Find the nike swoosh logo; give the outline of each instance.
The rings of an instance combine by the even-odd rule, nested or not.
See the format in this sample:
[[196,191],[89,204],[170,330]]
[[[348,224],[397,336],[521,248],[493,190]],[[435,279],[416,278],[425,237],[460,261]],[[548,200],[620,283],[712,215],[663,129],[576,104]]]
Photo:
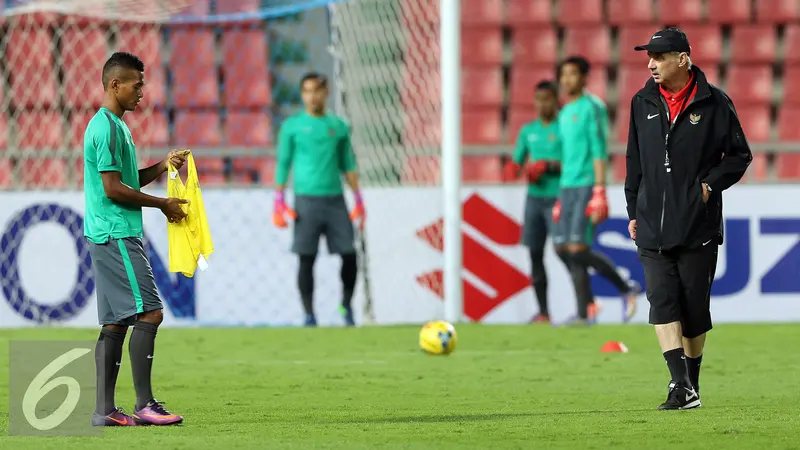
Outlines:
[[694,398],[694,393],[687,393],[685,397],[685,401],[687,401],[687,402]]
[[710,243],[713,239],[711,239],[706,242],[701,245],[705,246]]
[[127,423],[127,419],[121,420],[119,420],[109,416],[106,416],[108,419],[121,425],[126,425]]
[[153,356],[151,355],[149,355],[145,358],[149,359],[153,359]]
[[653,115],[648,114],[647,119],[650,120],[654,118],[659,116],[660,114],[661,113]]

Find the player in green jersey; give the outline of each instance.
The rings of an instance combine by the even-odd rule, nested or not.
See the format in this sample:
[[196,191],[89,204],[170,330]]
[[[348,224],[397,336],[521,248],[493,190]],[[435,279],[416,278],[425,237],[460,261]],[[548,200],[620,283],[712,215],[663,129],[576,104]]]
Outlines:
[[[331,254],[338,254],[342,257],[341,275],[343,294],[340,310],[348,327],[355,325],[351,304],[356,282],[357,266],[353,220],[363,226],[365,215],[364,203],[359,190],[357,166],[350,139],[350,128],[343,119],[326,111],[328,92],[327,80],[322,74],[310,73],[302,78],[300,85],[305,110],[287,119],[281,126],[279,136],[273,221],[276,226],[283,228],[287,226],[286,217],[295,218],[292,251],[299,255],[298,286],[306,316],[305,326],[317,326],[313,305],[314,278],[313,269],[321,236],[325,235],[328,249]],[[293,189],[295,200],[294,210],[287,206],[283,193],[290,170],[294,170]],[[355,196],[355,207],[349,215],[343,194],[342,175],[343,173]]]
[[553,209],[553,218],[556,223],[553,238],[557,253],[568,263],[578,302],[578,315],[567,323],[574,324],[594,323],[598,309],[592,293],[588,267],[607,279],[619,290],[623,301],[623,321],[628,322],[635,314],[637,298],[642,288],[632,280],[626,281],[620,276],[612,262],[605,256],[592,250],[591,246],[594,240],[594,227],[608,217],[608,207],[605,185],[605,178],[607,163],[608,116],[604,103],[598,98],[587,92],[585,88],[590,69],[589,63],[583,57],[570,57],[559,66],[559,80],[568,100],[559,113],[558,123],[563,155],[559,198]]
[[[166,425],[180,423],[184,418],[170,413],[152,396],[151,378],[156,332],[163,319],[162,305],[143,243],[142,207],[159,208],[171,223],[187,217],[181,206],[186,200],[171,198],[158,198],[141,192],[141,188],[152,182],[167,171],[167,160],[177,167],[184,165],[186,151],[170,151],[167,159],[150,167],[138,169],[136,150],[129,128],[122,118],[125,112],[135,110],[143,95],[145,65],[137,56],[119,51],[108,59],[102,70],[102,81],[105,92],[101,108],[90,121],[84,134],[84,178],[85,210],[84,227],[94,271],[99,321],[102,327],[95,352],[97,376],[97,401],[92,423],[96,426]],[[127,329],[131,324],[134,328],[128,344],[137,403],[131,417],[115,405],[114,395]]]
[[531,323],[550,323],[547,295],[548,280],[544,262],[544,253],[547,237],[552,227],[552,210],[559,193],[561,150],[556,119],[558,111],[558,86],[552,81],[542,81],[535,87],[535,104],[538,118],[522,127],[519,132],[515,149],[511,160],[505,168],[507,180],[514,180],[524,172],[528,185],[523,224],[522,242],[528,248],[531,262],[531,280],[539,307],[539,313],[532,318]]

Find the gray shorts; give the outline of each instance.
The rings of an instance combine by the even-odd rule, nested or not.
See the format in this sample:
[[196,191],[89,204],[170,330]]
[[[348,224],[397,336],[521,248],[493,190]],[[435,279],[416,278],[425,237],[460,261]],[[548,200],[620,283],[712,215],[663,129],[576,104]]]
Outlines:
[[543,251],[546,243],[547,237],[553,227],[552,216],[552,209],[556,199],[551,197],[537,197],[528,195],[526,199],[522,238],[522,243],[533,251]]
[[297,214],[297,218],[294,224],[294,238],[291,252],[302,255],[312,255],[318,252],[320,236],[325,235],[329,254],[349,254],[355,252],[354,242],[355,238],[353,225],[350,219],[346,203],[343,195],[335,196],[296,196],[295,201],[295,210]]
[[554,225],[553,234],[553,243],[557,246],[572,243],[590,245],[594,242],[594,226],[585,212],[592,195],[593,186],[581,186],[583,187],[565,188],[560,189],[559,199],[561,204],[561,213],[559,222]]
[[89,249],[94,269],[99,321],[100,325],[133,325],[138,314],[163,308],[156,286],[154,276],[141,239],[137,238],[125,238],[121,239],[110,239],[106,244],[96,244],[89,242]]

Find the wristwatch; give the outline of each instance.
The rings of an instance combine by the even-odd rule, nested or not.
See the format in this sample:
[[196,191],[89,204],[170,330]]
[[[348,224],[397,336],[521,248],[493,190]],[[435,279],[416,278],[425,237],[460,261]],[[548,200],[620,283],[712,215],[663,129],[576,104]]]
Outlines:
[[711,187],[706,183],[703,183],[703,187],[704,185],[705,187],[707,191],[707,192],[711,193],[712,191]]

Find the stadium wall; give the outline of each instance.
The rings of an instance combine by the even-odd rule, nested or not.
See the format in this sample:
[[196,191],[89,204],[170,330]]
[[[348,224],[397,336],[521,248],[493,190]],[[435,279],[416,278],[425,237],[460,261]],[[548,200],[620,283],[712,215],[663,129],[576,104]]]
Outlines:
[[[210,258],[210,268],[190,279],[167,273],[168,257],[165,220],[157,210],[145,213],[145,231],[152,253],[155,276],[166,303],[165,326],[272,326],[299,325],[302,315],[295,284],[296,260],[288,251],[292,232],[271,227],[269,206],[272,194],[269,190],[205,190],[204,195],[216,251]],[[0,280],[0,327],[53,326],[90,327],[96,324],[94,289],[90,263],[82,237],[83,195],[79,192],[11,192],[0,194]],[[714,287],[713,314],[717,322],[771,322],[800,321],[800,214],[790,208],[800,196],[800,185],[740,186],[725,193],[726,232]],[[441,192],[433,187],[407,188],[367,189],[364,194],[369,209],[368,232],[372,294],[378,324],[420,323],[443,315],[439,289],[441,277]],[[529,268],[525,249],[518,244],[525,192],[524,186],[464,188],[465,311],[470,320],[492,323],[522,323],[536,311],[527,275]],[[633,244],[627,237],[624,197],[620,186],[610,190],[612,218],[598,228],[597,247],[638,280],[644,282]],[[323,244],[317,267],[317,312],[322,325],[341,325],[336,309],[339,299],[339,261],[327,254]],[[560,260],[549,249],[547,256],[553,317],[560,319],[574,312],[574,294]],[[592,276],[604,306],[599,321],[609,323],[621,321],[619,302],[609,283]],[[639,310],[635,322],[647,322],[648,307]],[[365,298],[360,286],[355,300],[359,313]]]

